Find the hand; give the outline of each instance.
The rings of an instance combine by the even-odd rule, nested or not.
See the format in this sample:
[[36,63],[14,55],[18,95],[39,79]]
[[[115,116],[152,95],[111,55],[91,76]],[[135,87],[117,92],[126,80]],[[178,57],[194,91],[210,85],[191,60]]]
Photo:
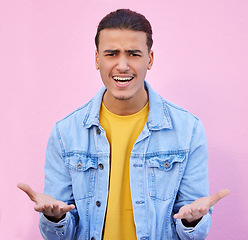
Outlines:
[[36,204],[34,208],[36,212],[41,212],[50,220],[54,222],[57,222],[61,220],[65,214],[75,208],[74,204],[68,205],[61,201],[59,201],[55,199],[49,195],[42,193],[38,193],[32,190],[32,188],[28,185],[23,183],[19,183],[18,182],[17,187],[26,193],[32,201]]
[[227,196],[231,193],[230,192],[227,188],[216,193],[215,195],[207,197],[200,198],[191,203],[180,208],[179,212],[173,216],[176,219],[185,219],[189,224],[191,223],[195,223],[199,222],[202,217],[207,214],[210,208],[215,205],[218,201]]

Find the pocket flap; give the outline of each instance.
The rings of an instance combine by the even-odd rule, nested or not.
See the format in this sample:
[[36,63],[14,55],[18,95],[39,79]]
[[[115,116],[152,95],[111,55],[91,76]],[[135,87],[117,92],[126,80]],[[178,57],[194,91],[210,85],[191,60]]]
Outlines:
[[168,171],[171,170],[174,164],[174,163],[178,162],[182,162],[185,158],[185,154],[181,154],[177,155],[162,155],[154,157],[152,157],[147,159],[147,163],[148,167],[154,168],[158,168],[164,171]]
[[69,168],[70,169],[72,170],[81,172],[86,171],[91,168],[97,169],[97,158],[88,157],[84,155],[76,154],[67,157],[66,164]]

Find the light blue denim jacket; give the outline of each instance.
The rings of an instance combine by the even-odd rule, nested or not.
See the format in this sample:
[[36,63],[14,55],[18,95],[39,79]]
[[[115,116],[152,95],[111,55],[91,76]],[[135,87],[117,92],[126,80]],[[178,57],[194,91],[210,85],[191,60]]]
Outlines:
[[[181,108],[163,99],[145,82],[149,97],[149,113],[147,123],[134,144],[130,159],[130,181],[134,218],[138,240],[148,240],[205,239],[210,229],[211,221],[211,211],[193,228],[185,228],[180,219],[176,220],[172,217],[183,206],[192,202],[197,199],[208,195],[208,169],[207,160],[208,156],[206,138],[202,123],[198,118]],[[65,218],[58,223],[49,222],[42,213],[40,217],[40,230],[44,239],[64,239],[101,240],[108,198],[110,149],[106,134],[99,122],[99,112],[103,95],[106,89],[102,88],[93,99],[57,123],[53,129],[48,143],[45,167],[45,193],[69,204],[74,203],[77,208],[66,214]]]

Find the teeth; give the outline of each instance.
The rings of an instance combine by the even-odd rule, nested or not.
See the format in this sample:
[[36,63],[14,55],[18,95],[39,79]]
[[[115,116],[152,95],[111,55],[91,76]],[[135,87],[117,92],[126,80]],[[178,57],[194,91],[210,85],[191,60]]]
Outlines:
[[133,77],[113,77],[114,80],[119,81],[128,81],[132,80]]
[[126,84],[126,80],[125,82],[118,81],[119,84],[124,84],[122,85]]

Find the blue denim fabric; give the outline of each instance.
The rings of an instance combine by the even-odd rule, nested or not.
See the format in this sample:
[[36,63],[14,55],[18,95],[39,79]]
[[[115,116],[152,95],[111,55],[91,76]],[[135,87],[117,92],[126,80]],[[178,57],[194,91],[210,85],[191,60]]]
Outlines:
[[[181,207],[192,202],[197,199],[208,195],[208,169],[207,160],[208,156],[206,138],[202,123],[198,118],[181,108],[163,99],[145,82],[149,97],[149,116],[144,128],[134,144],[130,160],[130,181],[134,218],[136,227],[137,239],[142,240],[148,239],[152,240],[205,239],[209,231],[211,223],[211,211],[193,228],[186,228],[181,221],[173,219],[173,214],[178,212]],[[99,111],[105,88],[102,88],[93,99],[57,123],[53,129],[48,143],[45,167],[45,193],[69,204],[73,202],[77,208],[66,214],[65,218],[58,223],[53,223],[47,220],[43,214],[40,215],[40,228],[42,235],[45,239],[90,239],[101,240],[108,197],[109,175],[109,163],[110,149],[104,129],[99,124]]]

